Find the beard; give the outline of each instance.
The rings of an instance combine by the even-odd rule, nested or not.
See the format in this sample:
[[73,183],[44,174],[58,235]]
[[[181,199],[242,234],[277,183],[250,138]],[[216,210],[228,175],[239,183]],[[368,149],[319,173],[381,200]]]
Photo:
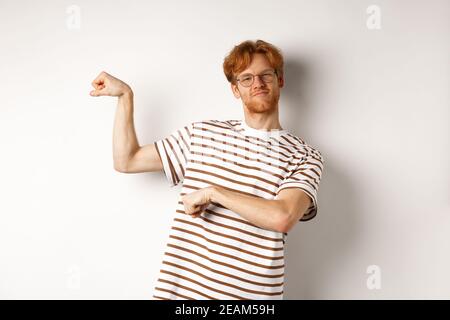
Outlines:
[[275,111],[277,107],[280,94],[279,92],[275,93],[271,92],[268,96],[251,96],[243,102],[247,109],[251,113],[271,113]]

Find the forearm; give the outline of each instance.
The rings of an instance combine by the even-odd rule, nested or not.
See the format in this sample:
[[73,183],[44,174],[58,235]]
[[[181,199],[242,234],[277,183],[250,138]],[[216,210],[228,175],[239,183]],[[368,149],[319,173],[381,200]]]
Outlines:
[[217,203],[238,214],[251,223],[261,228],[281,232],[286,216],[283,205],[279,200],[270,200],[253,196],[246,195],[220,187],[215,186],[215,187],[210,188],[210,201]]
[[133,114],[134,110],[133,101],[133,92],[130,90],[118,97],[118,102],[115,116],[113,134],[113,152],[114,166],[117,168],[123,168],[126,164],[132,154],[136,152],[139,146],[134,126],[134,119]]

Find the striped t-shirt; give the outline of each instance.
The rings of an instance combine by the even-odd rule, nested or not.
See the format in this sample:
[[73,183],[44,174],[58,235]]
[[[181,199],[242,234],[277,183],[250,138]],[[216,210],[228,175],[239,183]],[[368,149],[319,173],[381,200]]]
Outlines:
[[164,173],[171,186],[182,184],[158,278],[155,283],[152,299],[282,299],[284,283],[284,246],[287,233],[272,231],[254,225],[236,213],[217,203],[211,203],[201,215],[194,219],[185,213],[181,196],[214,185],[244,194],[275,200],[279,191],[288,188],[300,188],[312,198],[311,204],[300,221],[311,220],[317,213],[317,194],[324,161],[320,152],[286,130],[260,130],[249,127],[244,120],[206,120],[192,123],[155,142],[156,147],[162,162]]

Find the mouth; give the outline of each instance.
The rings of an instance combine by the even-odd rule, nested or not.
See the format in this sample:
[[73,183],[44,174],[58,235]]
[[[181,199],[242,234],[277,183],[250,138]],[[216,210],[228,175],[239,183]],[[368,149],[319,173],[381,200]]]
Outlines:
[[266,95],[268,94],[268,91],[259,91],[261,92],[254,93],[253,96]]

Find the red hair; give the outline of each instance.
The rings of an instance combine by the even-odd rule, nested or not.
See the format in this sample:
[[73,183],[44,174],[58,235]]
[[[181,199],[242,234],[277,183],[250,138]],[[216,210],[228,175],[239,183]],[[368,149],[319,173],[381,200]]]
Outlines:
[[276,70],[278,77],[283,77],[283,70],[284,60],[280,49],[269,43],[262,40],[253,41],[247,40],[234,47],[225,58],[223,64],[223,70],[228,81],[233,84],[236,84],[236,75],[246,69],[252,62],[254,54],[260,53],[265,55],[271,66]]

